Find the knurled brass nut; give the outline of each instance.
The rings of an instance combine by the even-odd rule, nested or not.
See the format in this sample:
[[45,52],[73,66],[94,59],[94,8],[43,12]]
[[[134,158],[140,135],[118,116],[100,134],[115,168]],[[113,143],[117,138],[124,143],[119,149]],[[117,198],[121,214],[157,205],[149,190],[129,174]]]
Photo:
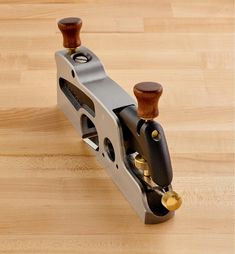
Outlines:
[[144,171],[148,171],[149,169],[147,162],[139,153],[135,158],[135,167],[139,169]]
[[174,211],[178,209],[181,205],[182,203],[182,199],[179,195],[179,194],[174,191],[167,191],[167,192],[163,194],[161,201],[162,205],[168,209],[170,211]]

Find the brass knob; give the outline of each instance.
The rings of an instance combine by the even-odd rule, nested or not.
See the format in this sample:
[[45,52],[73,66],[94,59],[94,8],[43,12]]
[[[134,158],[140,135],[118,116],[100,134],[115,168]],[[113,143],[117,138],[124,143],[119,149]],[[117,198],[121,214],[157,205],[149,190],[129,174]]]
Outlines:
[[161,202],[165,208],[166,207],[169,211],[174,211],[178,209],[181,206],[182,202],[182,198],[174,191],[168,191],[164,193],[161,199]]
[[146,160],[139,154],[137,156],[136,154],[135,161],[135,167],[143,171],[145,177],[146,176],[150,176],[149,172],[149,168]]
[[58,26],[63,36],[63,46],[66,48],[73,50],[80,46],[81,44],[80,36],[80,32],[82,24],[82,20],[80,18],[74,17],[67,17],[69,18],[65,18],[58,21]]
[[143,82],[136,84],[134,87],[134,93],[138,102],[138,109],[137,113],[139,117],[145,120],[151,120],[158,116],[159,112],[158,107],[158,102],[163,90],[162,86],[158,83],[152,82]]

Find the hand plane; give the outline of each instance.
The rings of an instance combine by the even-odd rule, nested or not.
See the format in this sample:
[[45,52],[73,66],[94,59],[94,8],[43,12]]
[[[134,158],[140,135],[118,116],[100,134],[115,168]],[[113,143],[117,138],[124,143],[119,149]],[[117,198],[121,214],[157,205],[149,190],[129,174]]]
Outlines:
[[171,184],[173,175],[170,157],[163,129],[159,123],[153,120],[158,116],[158,101],[163,89],[159,83],[151,82],[142,82],[134,85],[134,94],[137,100],[137,107],[135,100],[129,95],[114,81],[107,75],[99,58],[89,49],[81,45],[80,34],[82,23],[81,18],[65,18],[57,22],[63,37],[63,45],[66,49],[55,53],[57,68],[57,95],[58,105],[86,143],[91,147],[97,158],[137,213],[146,224],[152,224],[165,221],[172,217],[175,211],[182,203],[181,197],[173,190]]

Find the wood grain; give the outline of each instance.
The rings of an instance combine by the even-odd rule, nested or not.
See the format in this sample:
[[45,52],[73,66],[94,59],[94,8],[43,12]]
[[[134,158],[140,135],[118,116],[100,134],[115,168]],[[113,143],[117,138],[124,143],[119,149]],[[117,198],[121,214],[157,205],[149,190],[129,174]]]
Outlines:
[[[233,94],[234,44],[233,38],[234,24],[233,0],[200,0],[196,1],[180,0],[112,0],[108,1],[102,0],[42,0],[38,1],[26,0],[0,0],[0,122],[0,253],[89,253],[164,254],[181,253],[186,254],[209,253],[234,254],[234,98]],[[172,220],[158,225],[144,225],[97,161],[92,152],[82,141],[71,125],[56,106],[56,67],[53,52],[62,49],[62,40],[56,21],[67,16],[79,16],[84,20],[81,35],[82,43],[96,53],[104,63],[108,74],[133,96],[133,86],[140,81],[152,81],[161,83],[164,89],[164,93],[159,103],[159,121],[164,126],[171,154],[174,171],[173,187],[183,196],[183,205]]]
[[76,17],[67,17],[69,18],[64,18],[58,21],[58,27],[60,30],[63,36],[63,45],[65,48],[74,49],[80,46],[81,44],[80,36],[80,32],[82,25],[82,21],[80,18]]
[[138,106],[137,107],[137,115],[141,118],[147,120],[156,118],[159,115],[158,102],[163,91],[161,84],[154,82],[140,82],[135,85],[133,89],[133,92],[136,98]]

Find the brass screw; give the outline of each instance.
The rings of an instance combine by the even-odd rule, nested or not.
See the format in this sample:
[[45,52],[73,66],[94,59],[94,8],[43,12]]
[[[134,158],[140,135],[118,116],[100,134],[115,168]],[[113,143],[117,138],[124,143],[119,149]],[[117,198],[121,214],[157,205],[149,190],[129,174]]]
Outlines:
[[76,48],[68,48],[68,53],[71,55],[75,53],[76,52]]
[[144,176],[150,176],[149,172],[149,168],[146,160],[139,154],[137,156],[136,154],[135,161],[135,167],[141,170],[143,170]]
[[160,134],[157,130],[153,130],[155,131],[152,131],[151,135],[154,140],[158,140],[160,138]]
[[178,209],[181,205],[182,203],[182,199],[179,195],[179,194],[174,191],[166,191],[168,192],[164,193],[161,199],[161,201],[162,205],[168,209],[170,211],[174,211]]

